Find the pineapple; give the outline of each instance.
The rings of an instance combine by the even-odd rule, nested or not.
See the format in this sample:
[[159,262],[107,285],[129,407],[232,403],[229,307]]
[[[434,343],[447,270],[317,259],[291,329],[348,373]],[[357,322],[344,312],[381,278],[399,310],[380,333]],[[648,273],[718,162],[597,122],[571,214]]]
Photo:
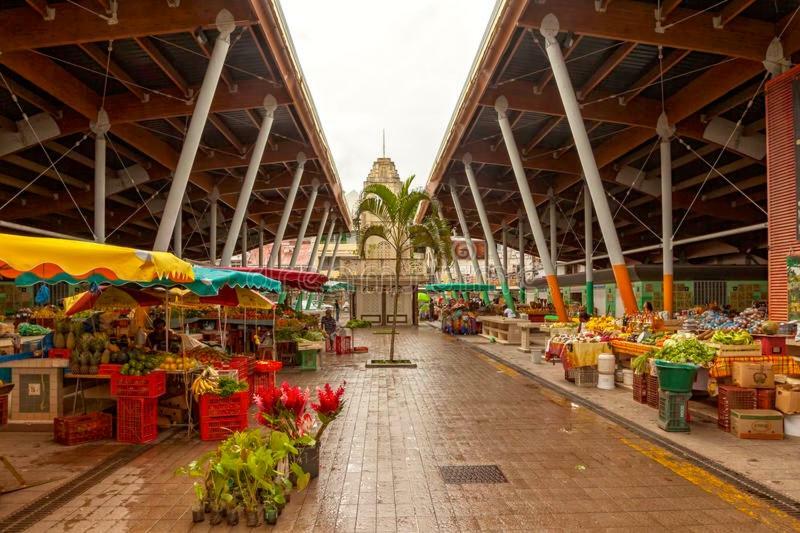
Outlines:
[[82,351],[80,357],[80,374],[89,374],[90,353],[87,351]]
[[89,374],[97,374],[99,369],[98,369],[101,359],[101,354],[99,351],[95,351],[91,356],[90,359]]
[[70,357],[70,368],[71,372],[76,374],[80,372],[80,362],[79,357],[77,352],[73,351]]

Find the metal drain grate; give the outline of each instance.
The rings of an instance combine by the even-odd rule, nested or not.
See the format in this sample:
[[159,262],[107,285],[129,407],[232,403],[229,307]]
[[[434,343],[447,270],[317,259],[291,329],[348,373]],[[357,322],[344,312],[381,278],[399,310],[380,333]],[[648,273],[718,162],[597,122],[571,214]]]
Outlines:
[[61,486],[33,501],[12,514],[4,518],[0,523],[0,533],[12,533],[23,532],[93,486],[161,441],[152,444],[127,446],[117,453],[111,456],[101,464],[68,481]]
[[439,469],[445,484],[473,484],[508,483],[507,479],[498,465],[452,465],[448,466],[440,466]]

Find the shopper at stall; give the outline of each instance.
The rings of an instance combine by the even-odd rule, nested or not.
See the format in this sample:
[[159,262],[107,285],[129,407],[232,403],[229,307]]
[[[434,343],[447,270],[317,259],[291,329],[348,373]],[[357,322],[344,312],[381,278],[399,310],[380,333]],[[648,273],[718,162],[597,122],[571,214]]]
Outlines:
[[324,316],[322,317],[320,322],[323,329],[331,342],[333,342],[338,325],[337,321],[332,315],[332,311],[329,309],[327,309]]
[[579,310],[579,321],[582,323],[588,322],[591,317],[590,316],[585,307],[582,306]]
[[516,315],[512,309],[507,306],[503,305],[503,314],[505,318],[516,318]]

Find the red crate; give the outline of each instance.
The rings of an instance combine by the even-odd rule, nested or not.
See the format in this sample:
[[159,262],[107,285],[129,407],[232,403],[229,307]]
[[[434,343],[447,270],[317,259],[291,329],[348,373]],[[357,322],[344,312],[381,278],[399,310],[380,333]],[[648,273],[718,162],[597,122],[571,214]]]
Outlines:
[[257,373],[252,376],[252,385],[250,390],[251,394],[251,401],[253,395],[257,393],[262,388],[274,388],[276,385],[276,372],[267,372],[265,373]]
[[647,381],[647,375],[643,374],[635,373],[633,375],[633,385],[632,389],[634,402],[635,401],[642,404],[647,404],[647,396],[648,392]]
[[63,359],[70,359],[72,350],[65,348],[50,348],[47,353],[48,358]]
[[756,389],[756,409],[774,409],[775,407],[776,389]]
[[232,432],[244,430],[248,427],[248,422],[246,417],[238,416],[221,417],[200,419],[200,438],[204,441],[210,441],[223,440],[229,436]]
[[786,341],[788,337],[777,335],[753,335],[754,339],[761,341],[762,355],[767,356],[783,356],[787,355]]
[[54,441],[60,444],[69,446],[94,441],[113,438],[113,417],[109,414],[100,412],[90,413],[91,414],[63,417],[58,417],[54,419]]
[[157,427],[158,413],[157,398],[134,398],[124,397],[117,400],[117,441],[136,444],[149,442],[157,438],[158,431]]
[[658,409],[659,405],[659,393],[658,376],[647,374],[647,396],[646,398],[648,406]]
[[337,355],[348,354],[353,353],[352,344],[352,336],[335,336],[335,351]]
[[369,350],[367,346],[354,346],[353,348],[353,352],[356,353],[367,353]]
[[240,380],[246,380],[249,370],[249,357],[237,356],[232,358],[229,362],[214,362],[213,367],[218,370],[236,370]]
[[115,374],[119,374],[123,365],[119,364],[104,363],[99,365],[98,370],[98,375],[104,375],[111,376]]
[[755,409],[757,405],[756,389],[738,387],[727,385],[720,385],[718,393],[718,426],[725,431],[730,431],[730,411],[733,409]]
[[0,426],[7,425],[8,421],[9,397],[8,395],[0,395]]
[[162,395],[166,392],[166,373],[162,371],[153,371],[148,374],[143,376],[135,376],[116,374],[111,374],[111,394],[119,397],[132,398],[156,398]]
[[216,394],[205,394],[201,396],[199,401],[200,415],[201,420],[207,418],[227,417],[236,416],[246,416],[249,405],[249,392],[244,391],[235,393],[228,397],[224,398]]

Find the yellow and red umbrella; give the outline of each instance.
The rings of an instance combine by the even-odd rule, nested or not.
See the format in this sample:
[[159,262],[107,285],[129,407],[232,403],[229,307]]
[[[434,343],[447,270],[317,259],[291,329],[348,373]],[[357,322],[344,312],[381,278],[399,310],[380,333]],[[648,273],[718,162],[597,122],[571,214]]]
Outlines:
[[156,296],[141,290],[111,286],[103,286],[64,299],[65,316],[70,316],[80,312],[92,309],[104,311],[130,309],[138,307],[147,307],[160,305],[164,302]]

